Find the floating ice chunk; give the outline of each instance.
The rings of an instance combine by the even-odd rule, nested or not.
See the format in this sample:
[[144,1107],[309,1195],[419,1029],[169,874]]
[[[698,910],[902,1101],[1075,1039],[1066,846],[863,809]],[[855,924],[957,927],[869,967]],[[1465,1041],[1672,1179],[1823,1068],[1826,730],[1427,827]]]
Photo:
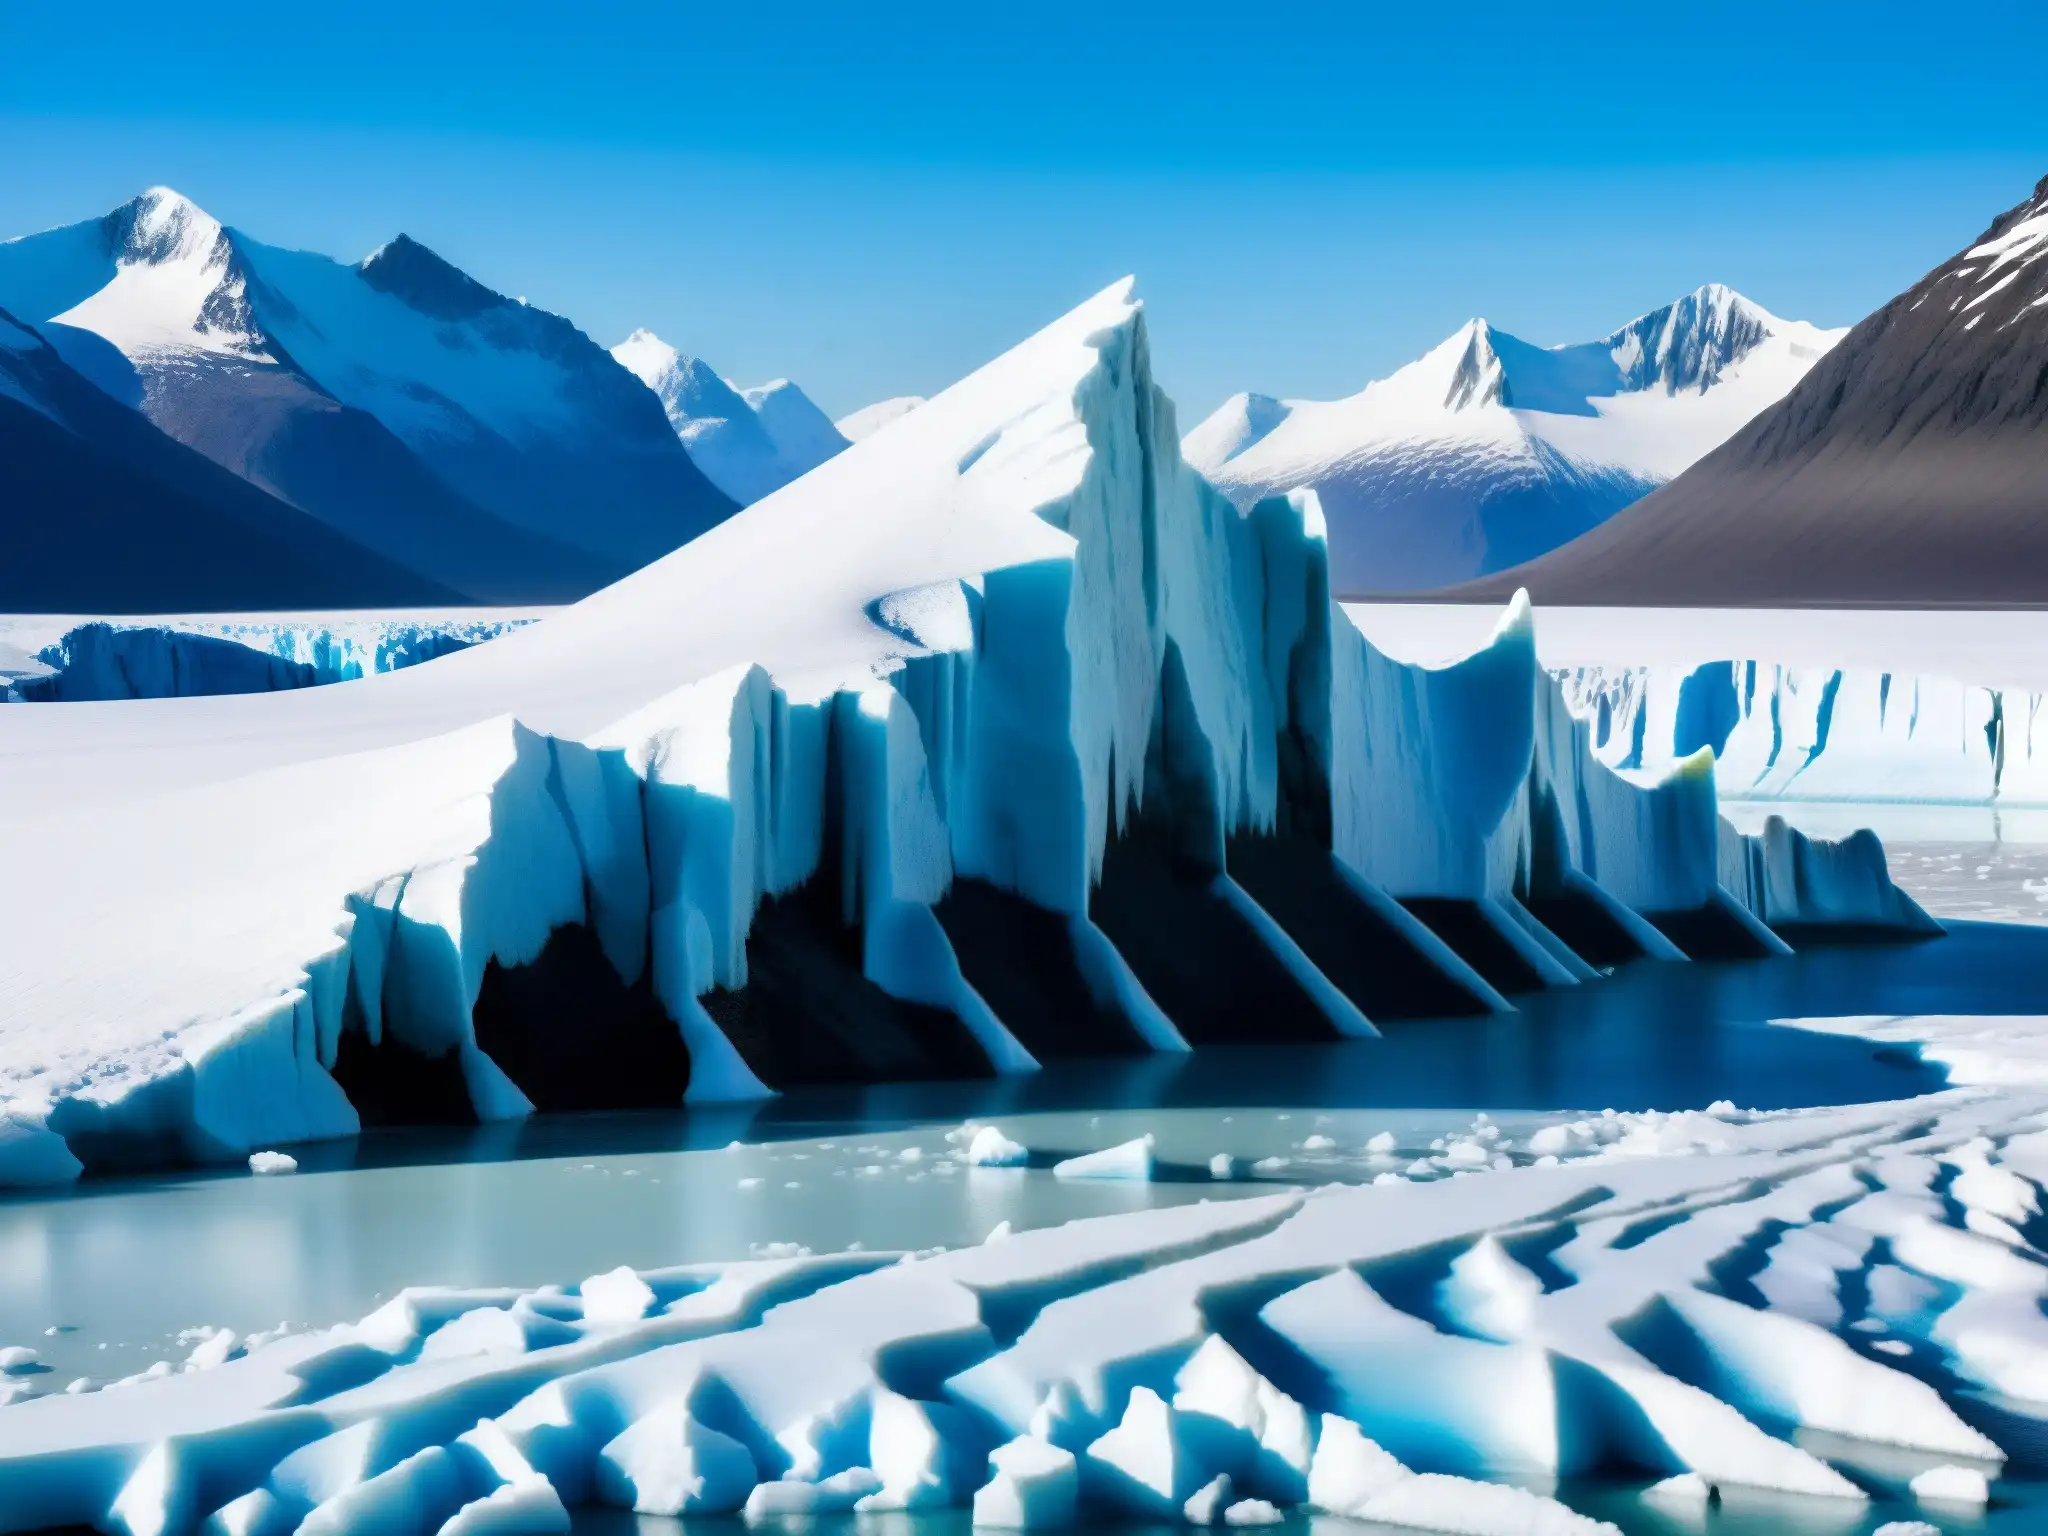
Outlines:
[[1010,1167],[1024,1165],[1028,1160],[1028,1150],[1022,1145],[1009,1139],[995,1125],[986,1125],[977,1129],[967,1148],[966,1159],[971,1165],[987,1167]]
[[1255,1173],[1266,1174],[1275,1174],[1284,1173],[1289,1166],[1288,1158],[1277,1155],[1271,1155],[1256,1161],[1252,1166]]
[[789,1478],[756,1484],[747,1498],[742,1513],[749,1522],[768,1518],[848,1511],[880,1489],[880,1480],[871,1468],[848,1468],[814,1483]]
[[1887,1522],[1875,1528],[1870,1536],[1943,1536],[1941,1529],[1933,1523],[1917,1520]]
[[1023,1529],[1065,1529],[1074,1526],[1077,1511],[1079,1482],[1076,1460],[1071,1453],[1037,1437],[1017,1438],[991,1451],[988,1459],[994,1475],[973,1497],[972,1516],[974,1525]]
[[597,1467],[597,1492],[606,1502],[644,1514],[665,1515],[730,1512],[746,1504],[759,1478],[751,1455],[738,1441],[699,1422],[679,1400],[645,1415],[603,1447]]
[[1224,1512],[1224,1524],[1231,1526],[1264,1526],[1282,1523],[1285,1519],[1283,1512],[1273,1504],[1263,1499],[1252,1498],[1239,1501],[1230,1505]]
[[1149,1181],[1153,1173],[1155,1137],[1149,1133],[1141,1137],[1103,1150],[1060,1161],[1053,1169],[1054,1177],[1062,1179],[1104,1179]]
[[1191,1525],[1204,1526],[1216,1524],[1232,1501],[1232,1484],[1228,1474],[1219,1474],[1200,1488],[1185,1501],[1182,1508],[1183,1518]]
[[222,1327],[206,1329],[186,1358],[185,1368],[189,1370],[203,1370],[212,1369],[226,1362],[238,1345],[238,1337],[234,1330]]
[[35,1349],[25,1346],[10,1346],[0,1349],[0,1373],[13,1375],[30,1373],[39,1369],[39,1354]]
[[1229,1180],[1234,1176],[1235,1164],[1232,1157],[1225,1153],[1218,1153],[1209,1160],[1208,1168],[1212,1178],[1218,1180]]
[[622,1265],[614,1270],[585,1279],[579,1288],[584,1304],[584,1318],[587,1323],[600,1326],[630,1323],[643,1317],[654,1300],[654,1293],[630,1267]]
[[1909,1486],[1916,1498],[1927,1501],[1981,1506],[1988,1503],[1990,1495],[1989,1482],[1982,1470],[1951,1464],[1944,1464],[1924,1471],[1912,1478]]
[[1333,1150],[1337,1144],[1333,1138],[1321,1133],[1315,1133],[1305,1138],[1301,1145],[1305,1151],[1320,1151]]
[[757,1189],[763,1186],[764,1180],[758,1176],[742,1177],[737,1182],[737,1188],[744,1191]]
[[1527,1143],[1528,1149],[1532,1154],[1554,1156],[1564,1154],[1570,1150],[1573,1138],[1571,1128],[1564,1124],[1554,1124],[1540,1129],[1530,1136]]
[[1381,1156],[1391,1154],[1397,1149],[1398,1141],[1391,1131],[1383,1131],[1376,1134],[1367,1141],[1365,1149],[1370,1155]]
[[1711,1501],[1713,1487],[1698,1472],[1688,1472],[1666,1478],[1643,1490],[1642,1498],[1676,1507],[1690,1508],[1703,1508]]
[[1012,1223],[1006,1218],[995,1225],[984,1238],[984,1243],[994,1243],[1003,1241],[1014,1235],[1014,1229]]
[[1360,1517],[1374,1498],[1396,1484],[1413,1476],[1409,1469],[1364,1434],[1355,1423],[1327,1412],[1323,1418],[1308,1477],[1307,1502],[1312,1509],[1341,1516]]
[[274,1175],[295,1173],[298,1168],[296,1158],[281,1152],[266,1150],[252,1153],[248,1159],[248,1166],[254,1175]]

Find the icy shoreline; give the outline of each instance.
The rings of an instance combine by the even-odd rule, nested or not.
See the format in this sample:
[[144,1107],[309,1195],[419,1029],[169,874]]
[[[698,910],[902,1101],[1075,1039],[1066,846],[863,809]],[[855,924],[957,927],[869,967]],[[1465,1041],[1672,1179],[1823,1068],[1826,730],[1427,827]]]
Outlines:
[[[1949,1065],[1958,1086],[1914,1101],[1801,1111],[1608,1115],[1507,1135],[1484,1118],[1434,1150],[1375,1145],[1373,1182],[1142,1211],[1012,1233],[952,1252],[780,1256],[588,1278],[538,1289],[410,1290],[356,1325],[245,1343],[196,1332],[192,1360],[110,1388],[40,1396],[0,1410],[0,1531],[90,1523],[123,1536],[193,1532],[564,1530],[567,1508],[595,1503],[653,1513],[967,1507],[979,1523],[1061,1523],[1073,1513],[1204,1523],[1254,1499],[1434,1530],[1594,1532],[1595,1521],[1497,1482],[1597,1475],[1635,1481],[1647,1510],[1743,1489],[1952,1516],[1998,1488],[2001,1424],[2048,1415],[2048,1263],[2036,1248],[2048,1164],[2048,1020],[1968,1018],[1784,1021],[1919,1048]],[[950,1157],[970,1163],[968,1127]]]

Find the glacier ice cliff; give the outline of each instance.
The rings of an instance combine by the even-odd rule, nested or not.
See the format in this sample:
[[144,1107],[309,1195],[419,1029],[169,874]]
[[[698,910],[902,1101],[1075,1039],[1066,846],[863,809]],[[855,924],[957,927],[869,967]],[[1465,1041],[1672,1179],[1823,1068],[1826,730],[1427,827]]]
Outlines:
[[0,1182],[27,1182],[137,1161],[217,1158],[393,1119],[747,1097],[793,1082],[1029,1071],[1046,1054],[1372,1035],[1379,1017],[1507,1008],[1514,991],[1586,983],[1620,959],[1781,953],[1787,936],[1840,928],[1939,931],[1889,880],[1874,837],[1821,846],[1783,828],[1750,841],[1720,823],[1710,764],[1695,756],[1652,785],[1610,771],[1537,658],[1525,600],[1469,660],[1430,670],[1382,656],[1333,602],[1319,505],[1305,492],[1237,509],[1180,459],[1172,405],[1153,383],[1145,318],[1120,283],[943,394],[682,550],[544,621],[432,663],[316,690],[11,711],[0,793],[10,872],[0,892]]
[[2032,807],[2048,804],[2048,698],[2037,690],[1864,666],[1818,668],[1753,657],[1683,666],[1573,666],[1554,669],[1569,710],[1590,725],[1594,755],[1613,768],[1657,774],[1702,748],[1714,751],[1716,783],[1723,798],[1770,801],[1880,801]]
[[66,702],[268,692],[344,681],[411,666],[494,638],[531,619],[495,614],[483,617],[453,613],[392,616],[340,613],[327,615],[169,618],[155,621],[95,620],[75,624],[31,652],[21,642],[26,631],[48,627],[31,620],[0,621],[0,648],[11,645],[18,658],[0,657],[0,702]]

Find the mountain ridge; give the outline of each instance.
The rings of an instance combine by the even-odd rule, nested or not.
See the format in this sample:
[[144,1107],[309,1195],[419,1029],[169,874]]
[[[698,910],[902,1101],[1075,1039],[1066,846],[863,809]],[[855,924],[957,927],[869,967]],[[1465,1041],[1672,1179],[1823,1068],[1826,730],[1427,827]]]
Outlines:
[[1445,590],[1446,600],[1492,601],[1513,587],[1527,587],[1539,601],[1591,605],[2048,607],[2048,176],[2029,196],[1995,217],[1985,232],[1855,326],[1785,397],[1674,481],[1601,528],[1527,564]]
[[1667,481],[1779,396],[1840,335],[1779,318],[1724,285],[1707,284],[1590,342],[1540,348],[1476,317],[1415,361],[1344,399],[1324,402],[1236,395],[1182,439],[1185,456],[1242,505],[1305,484],[1318,489],[1329,522],[1333,578],[1342,592],[1425,590],[1514,565],[1578,536]]
[[653,399],[570,321],[492,291],[406,234],[354,264],[264,244],[214,218],[189,199],[159,186],[98,218],[0,243],[0,303],[51,336],[85,376],[167,435],[353,540],[421,573],[436,586],[484,602],[564,601],[583,595],[687,541],[736,509],[689,460]]

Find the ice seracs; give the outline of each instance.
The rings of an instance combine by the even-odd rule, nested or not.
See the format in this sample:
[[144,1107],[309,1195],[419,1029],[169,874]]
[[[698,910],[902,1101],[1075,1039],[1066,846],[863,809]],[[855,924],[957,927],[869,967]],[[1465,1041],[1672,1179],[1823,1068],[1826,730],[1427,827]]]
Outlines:
[[1642,317],[1597,342],[1541,349],[1475,319],[1424,357],[1347,399],[1327,403],[1238,394],[1185,436],[1188,460],[1241,503],[1306,485],[1317,489],[1329,522],[1333,585],[1348,595],[1429,588],[1502,569],[1564,544],[1680,472],[1785,393],[1842,334],[1774,316],[1717,283]]
[[[1483,647],[1451,667],[1408,666],[1374,649],[1331,598],[1321,509],[1312,491],[1235,508],[1180,459],[1172,405],[1152,380],[1145,316],[1121,282],[913,412],[670,556],[580,603],[457,655],[323,689],[8,713],[0,812],[12,877],[0,893],[0,1181],[47,1180],[133,1153],[207,1160],[355,1130],[395,1080],[452,1118],[753,1097],[790,1082],[1021,1072],[1069,1050],[1180,1050],[1233,1039],[1370,1040],[1374,1011],[1506,1009],[1510,990],[1598,983],[1598,969],[1552,923],[1607,960],[1782,950],[1769,924],[1924,930],[1928,920],[1889,882],[1876,841],[1744,840],[1719,822],[1711,772],[1691,760],[1649,785],[1607,770],[1536,659],[1533,612],[1517,600]],[[421,270],[401,285],[420,303],[458,310],[476,297]],[[563,1034],[562,990],[579,998],[574,1038]]]
[[757,501],[844,449],[849,442],[802,392],[786,379],[743,390],[729,383],[701,359],[683,354],[643,327],[611,350],[614,357],[658,396],[672,426],[697,466],[722,490],[744,506]]

